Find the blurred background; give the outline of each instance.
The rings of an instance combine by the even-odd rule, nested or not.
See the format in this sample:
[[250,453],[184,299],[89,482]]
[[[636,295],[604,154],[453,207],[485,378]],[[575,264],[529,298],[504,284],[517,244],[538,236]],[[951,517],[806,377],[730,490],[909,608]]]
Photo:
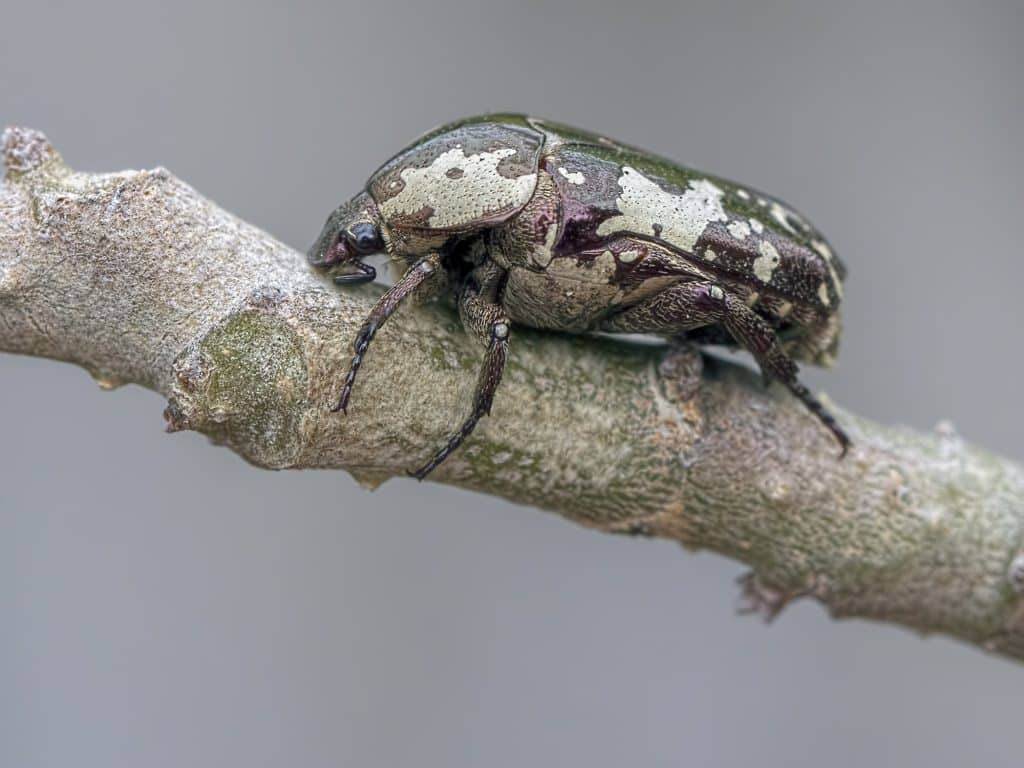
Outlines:
[[[83,370],[43,360],[0,357],[0,766],[446,766],[705,766],[1020,765],[1024,667],[951,641],[861,622],[833,623],[815,604],[795,604],[771,627],[733,613],[740,565],[666,543],[601,536],[540,512],[450,488],[397,479],[369,494],[341,472],[264,473],[191,433],[164,436],[160,397],[132,386],[104,394]],[[1024,10],[1019,2],[583,2],[417,0],[364,2],[50,2],[6,3],[0,15],[0,121],[42,128],[76,169],[104,170],[165,165],[218,203],[301,249],[313,241],[328,211],[359,188],[374,167],[420,132],[455,116],[495,109],[528,111],[585,126],[773,192],[802,209],[825,231],[849,267],[840,368],[806,378],[861,415],[927,430],[948,417],[968,439],[1021,460],[1020,428],[1024,178]]]

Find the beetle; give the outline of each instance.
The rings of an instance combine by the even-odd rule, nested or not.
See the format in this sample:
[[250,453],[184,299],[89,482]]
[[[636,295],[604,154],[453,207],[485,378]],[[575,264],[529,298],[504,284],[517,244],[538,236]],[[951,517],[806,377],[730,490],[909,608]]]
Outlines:
[[379,327],[412,294],[424,299],[450,294],[456,299],[462,323],[486,348],[469,417],[428,462],[410,474],[422,480],[465,440],[490,409],[506,363],[511,329],[515,324],[563,332],[641,333],[744,348],[752,354],[767,380],[779,380],[831,431],[845,456],[850,441],[843,428],[799,380],[796,360],[828,366],[836,353],[840,328],[839,307],[845,268],[823,236],[794,208],[772,196],[596,134],[543,119],[519,114],[493,114],[456,120],[427,133],[380,167],[357,195],[334,210],[307,256],[312,266],[333,271],[336,285],[374,281],[377,272],[362,259],[383,250],[406,271],[381,297],[355,336],[354,354],[334,410],[345,412],[365,353]]

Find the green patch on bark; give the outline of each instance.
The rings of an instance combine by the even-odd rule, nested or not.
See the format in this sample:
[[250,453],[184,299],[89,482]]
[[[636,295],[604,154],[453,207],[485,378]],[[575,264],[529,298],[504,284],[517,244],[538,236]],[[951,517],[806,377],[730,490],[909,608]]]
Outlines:
[[200,344],[200,363],[208,376],[205,394],[206,418],[200,429],[215,439],[228,443],[254,464],[275,468],[286,467],[301,449],[300,430],[302,417],[307,405],[308,373],[302,347],[293,329],[279,317],[258,310],[233,313],[225,324],[213,329]]

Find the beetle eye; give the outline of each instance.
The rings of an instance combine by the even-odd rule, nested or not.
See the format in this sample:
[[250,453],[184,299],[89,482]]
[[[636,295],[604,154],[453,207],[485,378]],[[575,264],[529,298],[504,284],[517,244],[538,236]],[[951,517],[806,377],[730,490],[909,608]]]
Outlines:
[[372,224],[365,222],[360,222],[352,226],[347,233],[350,241],[359,254],[367,254],[379,251],[383,245],[377,228]]

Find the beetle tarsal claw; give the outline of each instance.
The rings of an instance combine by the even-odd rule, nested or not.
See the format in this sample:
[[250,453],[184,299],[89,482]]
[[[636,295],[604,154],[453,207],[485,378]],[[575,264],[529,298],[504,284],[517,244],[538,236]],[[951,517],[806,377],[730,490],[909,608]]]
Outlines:
[[368,265],[358,261],[354,266],[357,271],[333,276],[333,280],[335,284],[345,286],[362,284],[374,281],[377,277],[376,270],[372,265]]

